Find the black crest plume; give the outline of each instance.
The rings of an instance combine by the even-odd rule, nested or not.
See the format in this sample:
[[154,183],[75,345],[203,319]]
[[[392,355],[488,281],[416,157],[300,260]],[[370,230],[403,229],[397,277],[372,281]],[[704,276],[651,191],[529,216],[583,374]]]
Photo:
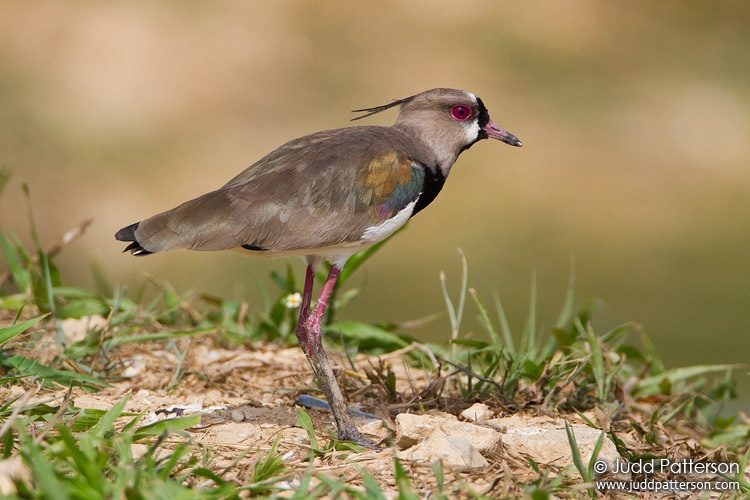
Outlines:
[[396,106],[398,106],[408,102],[417,96],[411,96],[406,98],[395,100],[391,103],[370,108],[357,109],[352,111],[354,113],[366,113],[362,115],[351,119],[351,121],[354,121],[368,117]]

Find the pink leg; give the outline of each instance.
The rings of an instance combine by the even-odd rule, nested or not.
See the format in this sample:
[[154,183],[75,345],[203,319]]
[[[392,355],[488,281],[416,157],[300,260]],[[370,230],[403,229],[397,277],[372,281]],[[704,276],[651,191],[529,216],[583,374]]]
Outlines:
[[308,262],[303,293],[298,322],[295,332],[301,347],[304,353],[309,356],[309,345],[310,341],[307,329],[304,326],[308,319],[310,312],[310,307],[313,290],[315,274],[314,263]]
[[334,266],[332,266],[325,283],[324,284],[315,307],[311,316],[306,317],[306,325],[310,333],[316,333],[321,334],[321,328],[322,318],[326,308],[329,299],[341,270]]
[[336,266],[332,266],[312,314],[309,313],[310,298],[314,273],[310,265],[308,265],[300,318],[296,330],[296,334],[305,353],[310,363],[329,404],[337,426],[339,439],[353,442],[369,448],[377,449],[373,442],[361,435],[355,425],[349,412],[347,404],[325,352],[322,343],[322,336],[321,321],[333,288],[340,273],[340,269]]

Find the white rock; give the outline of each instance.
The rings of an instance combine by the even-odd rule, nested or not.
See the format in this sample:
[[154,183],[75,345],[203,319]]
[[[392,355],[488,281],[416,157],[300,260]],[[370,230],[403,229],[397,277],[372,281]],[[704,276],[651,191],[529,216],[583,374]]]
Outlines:
[[[507,429],[502,438],[504,446],[518,453],[530,456],[535,461],[542,464],[553,464],[564,466],[573,464],[571,448],[565,428],[565,422],[562,418],[538,417],[519,415],[513,415],[508,417],[493,419],[487,423]],[[588,466],[594,447],[602,432],[581,423],[568,423],[574,434],[584,464]],[[613,442],[605,435],[598,457],[612,463],[619,455]]]
[[475,403],[475,404],[461,412],[461,416],[466,420],[472,422],[480,422],[485,421],[491,419],[494,415],[488,406],[482,403]]
[[454,416],[447,414],[428,414],[424,415],[400,414],[396,416],[397,437],[396,444],[399,448],[404,449],[414,446],[430,437],[440,434],[445,436],[461,438],[468,442],[481,453],[494,451],[502,443],[502,435],[491,428],[466,422],[459,422]]
[[447,436],[439,432],[437,432],[417,445],[399,454],[402,459],[431,463],[442,460],[444,466],[453,468],[466,469],[477,469],[489,466],[487,461],[471,443],[460,437]]
[[436,425],[435,418],[430,415],[419,415],[404,413],[397,415],[395,419],[397,436],[396,437],[396,445],[401,449],[405,449],[416,445],[425,439],[434,432]]
[[67,318],[62,321],[62,327],[67,341],[71,343],[79,341],[84,339],[89,331],[103,328],[108,324],[107,319],[99,315],[95,315],[91,316],[78,318]]

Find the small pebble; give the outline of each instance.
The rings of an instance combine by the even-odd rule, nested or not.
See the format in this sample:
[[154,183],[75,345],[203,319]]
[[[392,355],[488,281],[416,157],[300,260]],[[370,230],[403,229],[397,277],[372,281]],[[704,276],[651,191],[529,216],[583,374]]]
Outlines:
[[234,421],[239,422],[243,421],[245,418],[244,412],[240,410],[235,410],[231,412],[231,417]]

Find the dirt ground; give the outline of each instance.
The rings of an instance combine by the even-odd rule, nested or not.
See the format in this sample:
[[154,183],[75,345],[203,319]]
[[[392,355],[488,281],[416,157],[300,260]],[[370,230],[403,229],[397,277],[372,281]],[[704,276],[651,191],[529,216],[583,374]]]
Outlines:
[[[248,348],[227,349],[216,347],[208,337],[189,340],[187,354],[181,364],[175,351],[154,349],[154,345],[129,345],[117,349],[121,377],[99,392],[90,393],[78,388],[73,388],[72,405],[82,408],[108,409],[128,395],[126,410],[134,413],[147,412],[142,424],[165,418],[202,412],[201,424],[189,430],[187,438],[202,446],[212,457],[211,468],[216,471],[227,469],[224,479],[236,479],[239,483],[259,457],[264,457],[276,439],[280,438],[277,450],[283,457],[284,464],[295,473],[284,484],[293,489],[306,470],[313,455],[306,431],[295,425],[297,419],[296,400],[300,394],[322,397],[313,382],[310,366],[300,349],[260,343]],[[382,451],[332,452],[314,458],[316,471],[356,485],[361,484],[361,469],[365,469],[376,478],[384,491],[397,492],[392,459],[403,451],[387,444],[396,435],[392,408],[370,405],[361,409],[376,415],[383,420],[362,420],[357,424],[363,432],[377,442],[384,442]],[[388,366],[396,376],[396,388],[400,394],[413,395],[402,406],[406,409],[419,407],[420,399],[441,381],[430,379],[425,371],[408,367],[403,361],[403,353],[396,352],[379,358],[356,357],[356,371],[348,370],[342,379],[359,381],[359,387],[343,384],[351,400],[378,400],[362,397],[363,392],[377,390],[364,373]],[[504,453],[484,454],[489,466],[480,469],[445,468],[445,485],[465,491],[467,486],[476,492],[500,495],[509,484],[502,485],[498,479],[512,465],[518,471],[529,467],[522,457]],[[436,487],[431,463],[407,460],[404,464],[411,478],[414,489],[424,494]],[[329,412],[306,408],[313,421],[317,437],[321,446],[335,436],[335,428]],[[61,402],[67,392],[62,390],[55,394],[38,394],[35,398]],[[2,399],[26,392],[29,387],[12,386]],[[332,352],[333,365],[340,368],[349,362]],[[175,381],[175,370],[185,370],[171,390],[166,389]],[[450,413],[456,413],[469,405],[457,403]],[[136,445],[135,454],[145,452],[147,445]],[[444,399],[442,410],[450,410],[450,400]],[[185,436],[173,435],[170,440],[186,440]]]
[[[227,480],[246,483],[257,461],[265,458],[278,440],[277,452],[290,473],[277,485],[292,492],[314,463],[313,485],[325,475],[356,487],[362,486],[362,469],[374,477],[389,499],[398,496],[393,457],[401,458],[415,492],[427,499],[437,487],[434,464],[438,458],[444,462],[443,491],[457,498],[473,498],[479,493],[495,498],[524,494],[519,488],[560,475],[573,496],[585,486],[573,467],[566,425],[573,429],[585,464],[603,430],[616,430],[619,442],[634,453],[728,461],[723,450],[705,450],[700,444],[700,433],[687,421],[680,420],[668,428],[646,422],[660,404],[649,399],[623,401],[630,413],[615,415],[605,408],[595,408],[582,415],[569,412],[563,415],[545,413],[532,386],[519,391],[526,403],[509,403],[498,400],[475,402],[461,398],[455,383],[461,375],[450,377],[406,363],[408,350],[421,348],[418,344],[382,356],[346,358],[340,350],[328,349],[336,374],[352,409],[364,411],[378,418],[358,421],[359,430],[382,446],[381,450],[314,452],[306,430],[297,425],[299,396],[323,397],[315,384],[310,366],[300,348],[260,342],[229,348],[218,343],[215,335],[202,335],[157,342],[124,344],[98,356],[96,369],[108,376],[108,386],[94,393],[77,387],[55,391],[42,390],[30,380],[21,379],[0,389],[0,402],[18,398],[18,404],[44,403],[107,410],[127,397],[125,411],[143,415],[140,426],[162,419],[200,413],[199,425],[168,437],[167,446],[188,440],[197,446],[201,464]],[[24,354],[51,365],[55,358],[66,360],[60,368],[81,371],[70,357],[62,356],[54,332],[50,330],[33,343],[35,352]],[[330,412],[307,408],[321,449],[336,435]],[[93,319],[64,321],[63,328],[69,342],[80,340],[98,324]],[[608,438],[598,456],[610,462],[619,457],[618,450]],[[134,453],[137,457],[150,448],[145,444],[135,444]],[[485,416],[470,413],[478,405]],[[122,417],[118,425],[124,425],[133,417]],[[540,466],[534,472],[529,457]],[[586,425],[584,419],[595,423],[596,428]],[[650,428],[648,435],[637,430]]]

